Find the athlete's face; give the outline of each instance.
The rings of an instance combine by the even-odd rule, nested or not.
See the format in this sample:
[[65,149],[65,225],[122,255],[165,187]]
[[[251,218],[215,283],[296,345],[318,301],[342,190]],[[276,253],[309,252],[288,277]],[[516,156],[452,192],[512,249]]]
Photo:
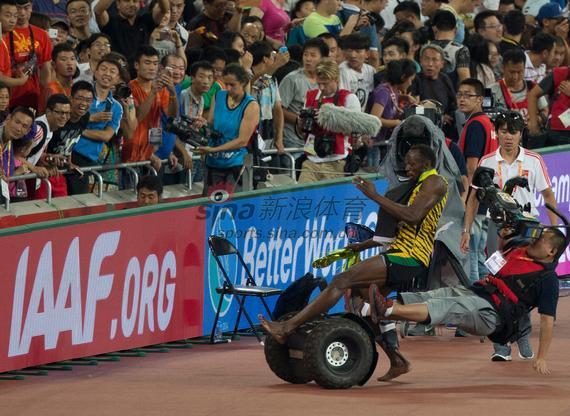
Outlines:
[[418,178],[422,173],[428,169],[427,163],[426,162],[417,151],[411,150],[406,153],[405,159],[405,168],[407,177],[413,180]]

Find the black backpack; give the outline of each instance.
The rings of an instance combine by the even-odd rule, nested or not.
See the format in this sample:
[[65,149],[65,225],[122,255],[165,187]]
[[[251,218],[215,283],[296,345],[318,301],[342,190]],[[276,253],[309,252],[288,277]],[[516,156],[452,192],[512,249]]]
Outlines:
[[313,274],[309,272],[299,279],[295,281],[283,291],[277,300],[273,312],[273,319],[276,320],[288,313],[300,311],[302,309],[308,304],[310,297],[315,288],[319,287],[322,292],[326,288],[327,284],[326,280],[322,278],[314,278]]

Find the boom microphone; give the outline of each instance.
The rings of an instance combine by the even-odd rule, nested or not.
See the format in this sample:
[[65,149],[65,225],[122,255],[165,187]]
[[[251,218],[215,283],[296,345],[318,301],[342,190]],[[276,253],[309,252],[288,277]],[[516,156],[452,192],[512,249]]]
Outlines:
[[332,104],[325,104],[320,107],[317,119],[318,124],[324,129],[333,132],[347,135],[356,134],[363,134],[372,137],[377,135],[381,127],[381,122],[377,117],[358,111],[336,106]]

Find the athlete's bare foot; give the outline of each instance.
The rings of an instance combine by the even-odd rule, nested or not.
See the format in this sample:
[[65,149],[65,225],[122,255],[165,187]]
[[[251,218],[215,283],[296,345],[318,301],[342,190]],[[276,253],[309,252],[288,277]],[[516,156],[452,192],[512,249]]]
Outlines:
[[266,330],[266,332],[274,338],[278,343],[283,344],[286,342],[288,333],[286,331],[286,325],[282,322],[276,322],[270,321],[264,318],[262,314],[258,314],[258,318],[262,327]]
[[397,350],[392,350],[389,356],[390,360],[390,367],[386,374],[376,379],[381,382],[384,382],[392,380],[410,371],[410,364]]

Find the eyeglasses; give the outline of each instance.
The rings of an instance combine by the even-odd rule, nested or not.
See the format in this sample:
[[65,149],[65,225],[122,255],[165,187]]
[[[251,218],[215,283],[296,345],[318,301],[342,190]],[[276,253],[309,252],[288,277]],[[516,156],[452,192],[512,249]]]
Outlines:
[[500,24],[491,24],[493,25],[488,25],[483,28],[485,29],[497,29],[502,27],[502,25]]
[[465,98],[467,99],[475,97],[481,97],[480,95],[476,94],[464,93],[458,92],[456,95],[457,98],[460,99]]

